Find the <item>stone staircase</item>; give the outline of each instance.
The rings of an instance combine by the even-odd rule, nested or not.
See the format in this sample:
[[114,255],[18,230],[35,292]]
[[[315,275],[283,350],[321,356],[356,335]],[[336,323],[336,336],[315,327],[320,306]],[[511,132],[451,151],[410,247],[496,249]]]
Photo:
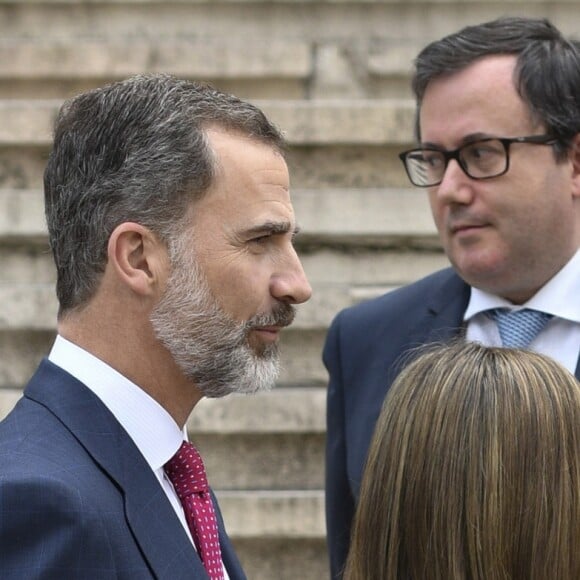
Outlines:
[[277,388],[270,394],[201,402],[188,422],[191,435],[201,448],[230,533],[250,578],[259,580],[318,579],[327,577],[323,499],[326,373],[319,358],[325,334],[333,315],[341,308],[409,282],[445,265],[423,192],[411,190],[395,153],[412,143],[413,104],[409,95],[410,61],[424,43],[461,26],[511,13],[548,17],[570,35],[580,31],[578,0],[171,0],[0,0],[0,417],[8,411],[54,337],[56,310],[53,267],[47,248],[42,199],[42,172],[49,148],[52,121],[62,99],[85,89],[141,72],[161,71],[204,80],[258,103],[285,132],[290,144],[289,161],[295,210],[303,231],[298,247],[314,290],[313,299],[299,309],[297,321],[282,337],[284,369]]

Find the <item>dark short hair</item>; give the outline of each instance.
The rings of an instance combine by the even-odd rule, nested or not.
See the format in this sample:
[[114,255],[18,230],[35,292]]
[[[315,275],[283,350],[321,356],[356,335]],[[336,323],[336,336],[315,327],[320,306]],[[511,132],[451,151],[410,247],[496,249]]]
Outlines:
[[209,188],[214,178],[215,160],[206,136],[207,127],[219,127],[237,132],[271,146],[282,154],[285,142],[280,132],[257,107],[205,84],[178,79],[168,75],[142,75],[81,94],[64,103],[56,120],[53,146],[44,175],[45,208],[50,243],[57,269],[57,294],[61,313],[83,306],[94,294],[106,265],[108,240],[113,230],[123,222],[134,221],[147,227],[167,243],[175,234],[186,208]]
[[580,132],[580,52],[578,43],[565,38],[557,28],[546,19],[537,19],[518,17],[504,17],[486,23],[466,27],[428,45],[420,52],[415,61],[415,70],[412,85],[417,101],[416,136],[420,140],[419,112],[427,86],[432,80],[447,74],[460,71],[482,57],[503,54],[517,56],[514,83],[521,97],[529,107],[533,120],[543,124],[548,132],[557,138],[559,145],[555,150],[558,157],[563,157],[575,135]]

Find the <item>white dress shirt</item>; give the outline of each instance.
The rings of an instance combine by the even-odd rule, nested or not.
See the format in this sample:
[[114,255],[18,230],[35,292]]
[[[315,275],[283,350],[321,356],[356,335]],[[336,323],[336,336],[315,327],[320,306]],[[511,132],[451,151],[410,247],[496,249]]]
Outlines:
[[[163,466],[177,451],[187,436],[186,430],[180,428],[168,412],[142,389],[95,356],[58,335],[48,357],[53,363],[73,376],[89,388],[111,412],[129,435],[157,477],[190,540],[194,545],[181,503],[170,481],[165,473]],[[224,565],[224,574],[225,580],[229,579]]]
[[502,346],[496,322],[483,312],[488,309],[502,307],[512,310],[527,308],[538,310],[553,315],[551,319],[530,345],[530,349],[545,354],[558,361],[571,372],[575,372],[580,352],[580,250],[578,250],[569,262],[530,299],[522,305],[515,305],[502,298],[472,287],[470,300],[463,319],[467,322],[466,339],[490,346]]

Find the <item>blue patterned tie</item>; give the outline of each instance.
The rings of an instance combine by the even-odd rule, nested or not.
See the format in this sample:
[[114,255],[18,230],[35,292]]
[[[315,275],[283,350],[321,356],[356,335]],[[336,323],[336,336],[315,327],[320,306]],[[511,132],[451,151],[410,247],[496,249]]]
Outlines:
[[496,321],[502,342],[503,347],[523,348],[527,348],[552,317],[552,315],[532,309],[525,309],[514,311],[502,308],[490,310],[491,317]]

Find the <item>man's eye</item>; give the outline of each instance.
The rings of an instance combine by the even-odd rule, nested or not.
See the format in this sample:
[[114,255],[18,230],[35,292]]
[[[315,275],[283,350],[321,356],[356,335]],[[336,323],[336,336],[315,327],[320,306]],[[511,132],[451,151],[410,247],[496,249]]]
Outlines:
[[437,168],[442,165],[444,161],[443,157],[440,152],[427,150],[425,150],[409,157],[409,159],[419,165],[425,166],[429,168]]
[[497,147],[492,145],[484,144],[476,144],[466,150],[466,155],[474,159],[484,159],[488,157],[493,156],[501,155],[502,151]]
[[265,235],[259,236],[250,240],[250,243],[254,243],[259,244],[257,245],[263,244],[268,241],[271,237],[270,233]]
[[432,168],[436,168],[440,167],[443,163],[443,158],[440,154],[434,153],[425,153],[423,156],[424,163],[425,163]]

